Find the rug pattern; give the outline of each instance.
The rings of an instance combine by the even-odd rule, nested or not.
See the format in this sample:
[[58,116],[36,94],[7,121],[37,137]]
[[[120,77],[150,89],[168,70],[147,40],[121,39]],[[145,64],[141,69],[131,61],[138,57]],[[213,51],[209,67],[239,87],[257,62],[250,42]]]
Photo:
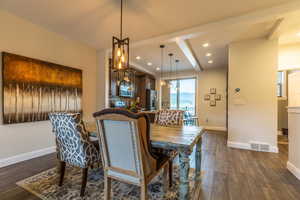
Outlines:
[[[18,182],[17,185],[34,194],[43,200],[89,200],[104,199],[104,176],[101,168],[89,170],[88,181],[86,188],[86,192],[83,198],[80,197],[81,180],[81,169],[67,166],[63,187],[58,186],[59,175],[57,169],[53,168]],[[149,199],[162,200],[174,200],[178,199],[179,172],[178,167],[174,167],[173,174],[173,187],[169,189],[166,193],[163,191],[162,182],[163,184],[162,174],[158,175],[148,186],[148,191]],[[112,181],[112,200],[140,200],[140,188],[136,186],[116,181]],[[194,171],[190,169],[190,186],[192,191],[194,184],[193,178],[194,176]]]

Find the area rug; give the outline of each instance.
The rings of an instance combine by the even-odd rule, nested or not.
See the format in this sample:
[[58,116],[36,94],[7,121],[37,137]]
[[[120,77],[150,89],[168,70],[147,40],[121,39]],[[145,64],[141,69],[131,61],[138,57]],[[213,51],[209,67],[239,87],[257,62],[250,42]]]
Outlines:
[[[85,196],[82,198],[80,197],[81,179],[82,175],[80,169],[73,167],[67,167],[63,186],[59,187],[57,183],[59,178],[58,169],[53,168],[18,182],[17,185],[37,196],[43,200],[96,200],[104,199],[104,179],[103,172],[101,168],[89,170],[88,181],[86,188]],[[148,194],[150,199],[161,200],[173,200],[178,199],[179,170],[177,166],[175,166],[173,172],[173,187],[166,192],[164,192],[162,187],[163,179],[162,174],[156,177],[148,186]],[[113,181],[112,186],[112,199],[117,200],[136,200],[140,199],[140,189],[136,186],[116,181]],[[194,170],[190,169],[190,186],[191,192],[194,187],[194,183],[193,179],[194,175]]]

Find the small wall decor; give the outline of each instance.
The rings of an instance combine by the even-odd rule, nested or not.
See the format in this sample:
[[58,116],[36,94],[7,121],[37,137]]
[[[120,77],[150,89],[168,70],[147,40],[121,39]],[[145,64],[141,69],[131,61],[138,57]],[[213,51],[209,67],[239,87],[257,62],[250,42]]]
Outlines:
[[219,94],[215,94],[215,97],[214,98],[216,101],[220,101],[221,99],[221,95]]
[[215,107],[216,105],[216,100],[210,100],[210,106]]
[[209,104],[211,107],[215,107],[216,105],[216,101],[221,101],[222,97],[222,95],[221,94],[217,94],[216,92],[216,88],[210,88],[209,94],[205,94],[204,99],[206,101],[210,101]]
[[210,94],[206,94],[204,97],[204,100],[208,101],[209,99],[210,101]]
[[210,94],[216,94],[216,88],[210,88]]
[[48,113],[53,112],[82,112],[82,106],[81,102],[82,96],[82,72],[81,70],[30,58],[3,52],[2,55],[2,72],[3,76],[2,80],[3,112],[3,124],[9,124],[39,121],[48,120]]

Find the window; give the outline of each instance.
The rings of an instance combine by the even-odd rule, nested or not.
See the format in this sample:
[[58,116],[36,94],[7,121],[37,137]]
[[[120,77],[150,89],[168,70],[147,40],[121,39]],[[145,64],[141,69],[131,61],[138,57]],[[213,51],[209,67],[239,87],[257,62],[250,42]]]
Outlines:
[[172,80],[169,82],[171,86],[170,89],[170,109],[175,109],[184,110],[189,112],[193,115],[197,114],[196,113],[196,80],[195,78],[191,78],[189,79],[182,79]]
[[286,80],[285,75],[286,77],[285,73],[286,74],[284,71],[281,71],[277,72],[277,96],[280,97],[284,97],[286,96],[285,92],[286,94],[285,88],[286,84]]

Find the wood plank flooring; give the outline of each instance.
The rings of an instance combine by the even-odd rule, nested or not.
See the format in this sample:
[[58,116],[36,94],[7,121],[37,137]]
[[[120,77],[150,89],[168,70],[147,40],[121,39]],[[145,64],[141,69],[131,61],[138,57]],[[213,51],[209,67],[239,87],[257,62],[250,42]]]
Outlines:
[[[196,199],[207,200],[286,200],[300,200],[300,182],[286,169],[286,165],[288,153],[287,145],[279,145],[280,154],[258,152],[228,148],[226,145],[226,133],[218,132],[210,132],[204,134],[203,141],[203,149],[202,166],[203,174],[202,183],[199,188]],[[57,164],[55,154],[49,155],[0,169],[0,200],[38,200],[38,198],[14,184],[18,181],[53,167]]]

